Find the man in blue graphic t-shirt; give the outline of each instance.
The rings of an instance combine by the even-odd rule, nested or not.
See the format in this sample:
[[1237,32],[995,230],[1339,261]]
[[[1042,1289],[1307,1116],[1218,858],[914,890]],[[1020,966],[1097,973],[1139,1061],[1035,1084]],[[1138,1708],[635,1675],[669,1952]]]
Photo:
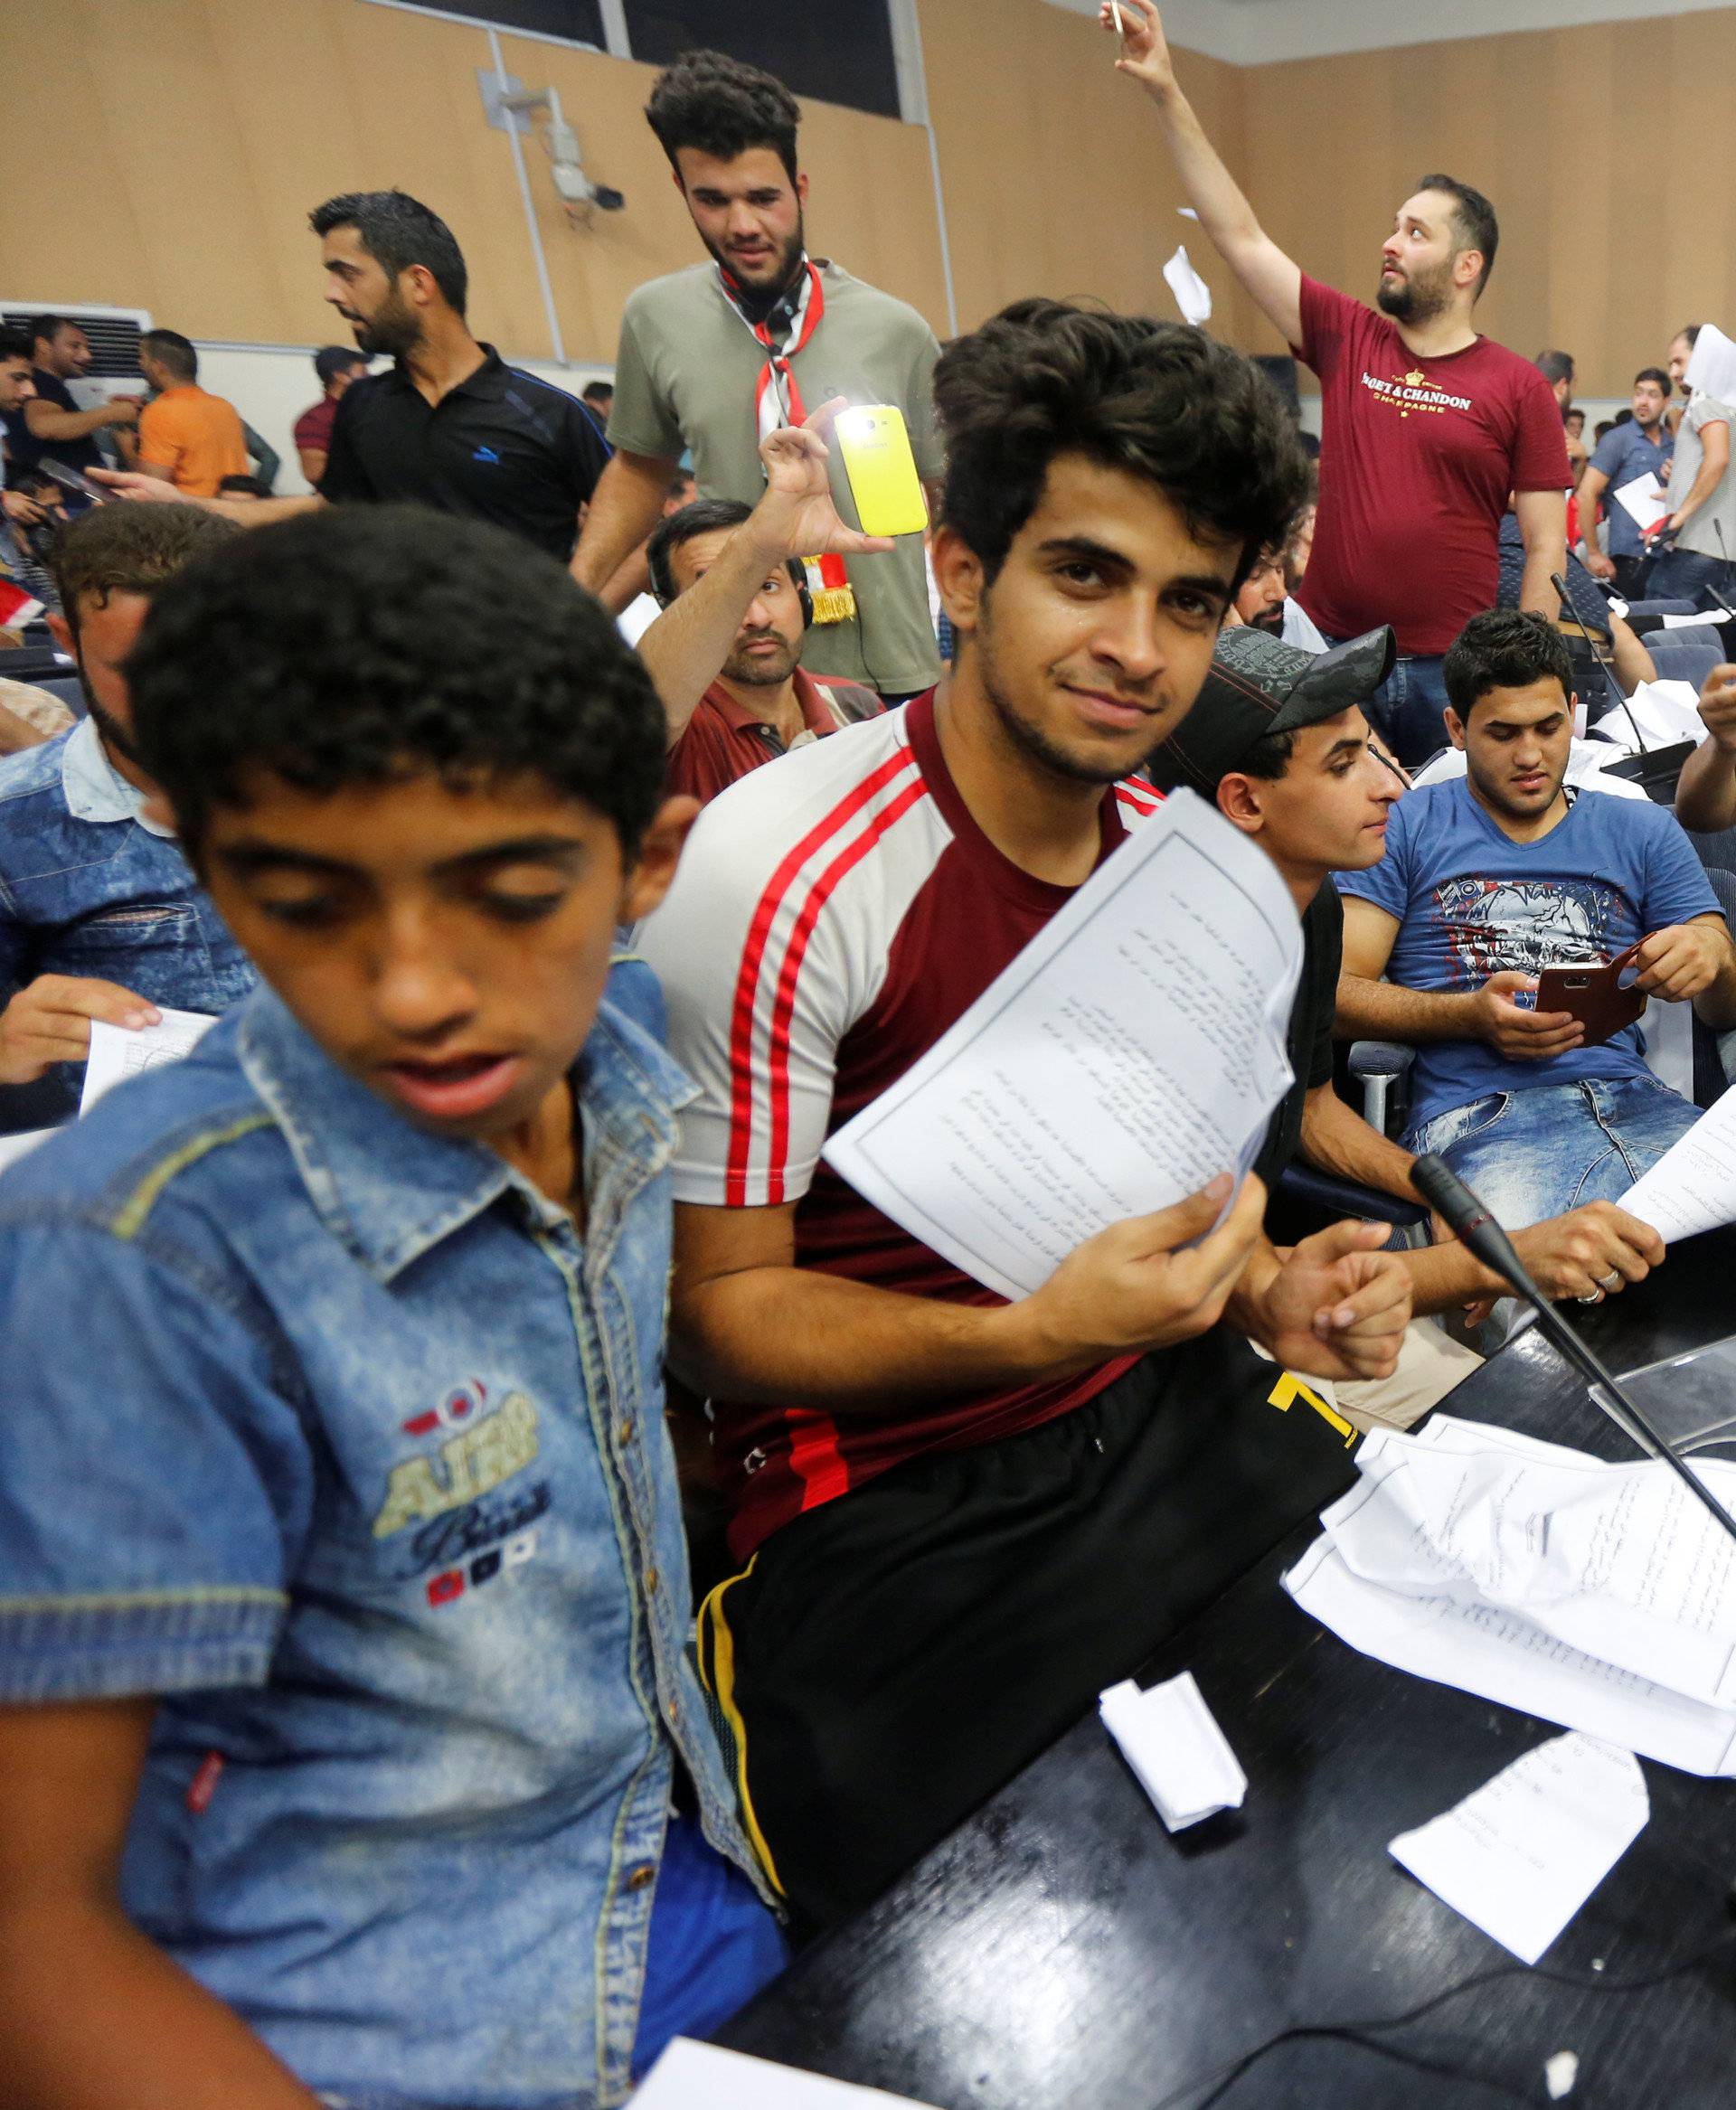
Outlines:
[[1442,1154],[1500,1218],[1523,1226],[1597,1199],[1617,1200],[1695,1121],[1698,1110],[1649,1071],[1637,1026],[1592,1046],[1571,1014],[1535,1011],[1536,979],[1545,966],[1608,962],[1635,944],[1636,988],[1667,1001],[1689,1001],[1715,1031],[1736,1025],[1736,949],[1694,852],[1674,816],[1651,802],[1572,792],[1564,781],[1571,733],[1571,666],[1558,634],[1538,616],[1497,610],[1472,618],[1446,656],[1447,733],[1467,757],[1466,777],[1411,791],[1392,809],[1384,859],[1366,871],[1336,874],[1346,909],[1338,1031],[1417,1043],[1408,1149]]

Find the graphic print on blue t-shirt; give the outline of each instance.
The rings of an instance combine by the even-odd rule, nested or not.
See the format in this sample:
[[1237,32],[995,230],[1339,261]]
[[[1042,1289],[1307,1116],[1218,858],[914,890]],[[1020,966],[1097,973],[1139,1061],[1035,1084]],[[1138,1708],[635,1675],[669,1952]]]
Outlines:
[[1461,981],[1475,986],[1503,970],[1539,975],[1547,966],[1569,963],[1603,963],[1621,948],[1609,943],[1609,932],[1619,926],[1625,909],[1621,897],[1615,888],[1600,879],[1463,876],[1446,881],[1434,890],[1432,900],[1450,948],[1462,971]]
[[[1501,971],[1536,975],[1550,964],[1606,962],[1639,937],[1718,910],[1718,903],[1689,840],[1670,813],[1650,802],[1591,791],[1577,796],[1561,822],[1536,842],[1514,843],[1497,827],[1461,778],[1409,791],[1390,812],[1385,855],[1368,871],[1335,874],[1341,894],[1367,900],[1400,922],[1385,972],[1393,983],[1420,991],[1470,993]],[[1485,1094],[1593,1079],[1647,1076],[1639,1030],[1628,1027],[1604,1043],[1538,1061],[1512,1062],[1478,1041],[1434,1041],[1420,1044],[1412,1071],[1411,1122],[1418,1125]]]

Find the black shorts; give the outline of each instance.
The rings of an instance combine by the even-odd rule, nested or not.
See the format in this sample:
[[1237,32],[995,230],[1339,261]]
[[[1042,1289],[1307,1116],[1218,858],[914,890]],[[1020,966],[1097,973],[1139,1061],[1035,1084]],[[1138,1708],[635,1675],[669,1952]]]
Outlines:
[[1298,1398],[1280,1410],[1281,1372],[1222,1326],[1198,1341],[1145,1359],[1091,1401],[1035,1429],[982,1446],[919,1457],[781,1527],[700,1609],[700,1663],[755,1839],[804,1932],[862,1907],[1060,1735],[1106,1686],[1128,1674],[1165,1638],[1352,1481],[1354,1430]]

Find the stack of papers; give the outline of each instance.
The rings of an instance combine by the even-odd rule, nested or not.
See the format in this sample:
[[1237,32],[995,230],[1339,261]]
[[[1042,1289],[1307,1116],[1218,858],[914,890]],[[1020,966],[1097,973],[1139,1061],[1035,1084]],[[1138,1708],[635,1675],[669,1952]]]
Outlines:
[[[1613,1464],[1500,1429],[1439,1416],[1416,1436],[1376,1430],[1358,1452],[1359,1484],[1322,1515],[1323,1534],[1284,1580],[1296,1602],[1362,1653],[1700,1775],[1736,1776],[1736,1547],[1663,1463]],[[1736,1464],[1702,1460],[1694,1468],[1722,1502],[1736,1502]]]
[[1627,701],[1626,710],[1613,703],[1597,722],[1597,742],[1611,742],[1625,752],[1639,752],[1640,735],[1648,749],[1690,740],[1698,743],[1709,736],[1698,708],[1698,692],[1691,682],[1677,680],[1663,680],[1640,683]]
[[1167,1829],[1175,1832],[1228,1808],[1240,1807],[1246,1795],[1247,1779],[1190,1672],[1184,1672],[1143,1692],[1133,1680],[1127,1680],[1099,1694],[1099,1718],[1152,1800]]

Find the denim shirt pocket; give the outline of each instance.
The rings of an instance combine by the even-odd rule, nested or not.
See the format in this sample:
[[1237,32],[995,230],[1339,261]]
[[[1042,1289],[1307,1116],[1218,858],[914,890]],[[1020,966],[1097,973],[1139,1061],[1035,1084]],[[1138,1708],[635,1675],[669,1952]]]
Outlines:
[[130,989],[146,974],[165,993],[154,1001],[173,1001],[167,993],[167,983],[203,992],[210,981],[211,964],[196,911],[191,902],[137,900],[92,911],[61,929],[54,947],[60,971],[113,981]]

